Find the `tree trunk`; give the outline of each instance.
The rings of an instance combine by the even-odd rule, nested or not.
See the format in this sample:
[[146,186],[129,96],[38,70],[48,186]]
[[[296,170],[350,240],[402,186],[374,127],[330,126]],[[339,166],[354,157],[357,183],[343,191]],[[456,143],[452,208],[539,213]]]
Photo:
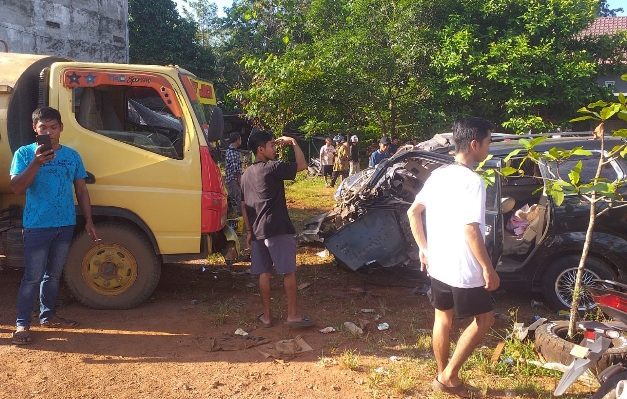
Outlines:
[[[590,205],[589,225],[587,229],[584,243],[582,253],[578,267],[575,284],[575,288],[573,292],[573,298],[570,310],[570,317],[568,331],[568,337],[572,338],[576,331],[576,324],[578,320],[578,310],[580,302],[582,290],[582,280],[585,264],[589,251],[590,244],[592,239],[592,235],[596,218],[596,208],[593,201]],[[596,200],[596,193],[592,193],[592,199]]]
[[[573,299],[571,304],[569,325],[568,332],[568,337],[573,338],[575,333],[578,316],[578,312],[582,291],[582,280],[585,263],[588,255],[594,227],[596,219],[596,202],[597,196],[594,190],[591,195],[590,204],[589,224],[587,229],[581,257],[578,267],[576,276],[575,287],[573,291]],[[599,160],[594,180],[596,182],[600,176],[605,159],[604,152],[604,125],[602,121],[594,132],[598,132],[601,143]]]

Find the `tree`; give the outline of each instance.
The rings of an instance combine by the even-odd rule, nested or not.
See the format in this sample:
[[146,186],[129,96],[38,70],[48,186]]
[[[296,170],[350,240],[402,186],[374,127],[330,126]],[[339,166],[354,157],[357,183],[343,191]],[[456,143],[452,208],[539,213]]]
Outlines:
[[[570,312],[568,335],[572,338],[575,334],[582,291],[582,278],[592,239],[597,218],[617,208],[627,206],[627,200],[622,193],[622,188],[627,185],[627,181],[623,180],[610,181],[602,176],[603,168],[615,159],[627,157],[627,144],[624,140],[611,148],[605,146],[605,123],[612,118],[618,118],[627,122],[627,100],[623,94],[619,94],[617,102],[596,101],[578,110],[583,116],[573,119],[572,122],[590,120],[599,122],[594,132],[594,138],[600,141],[600,150],[595,154],[580,147],[568,151],[554,147],[542,153],[537,152],[534,148],[546,138],[540,137],[532,140],[520,139],[519,141],[526,154],[521,164],[528,160],[538,164],[552,165],[553,176],[544,177],[544,188],[558,206],[562,204],[566,196],[576,196],[589,205],[589,221],[578,267]],[[598,159],[593,179],[587,180],[582,178],[582,160],[576,158],[593,156]],[[627,129],[619,129],[610,134],[627,140]],[[511,167],[503,170],[505,176],[521,172]],[[520,153],[521,148],[510,153],[506,160]],[[569,170],[563,167],[567,161],[575,166]],[[623,75],[622,79],[627,81],[627,75]]]
[[598,0],[565,1],[517,0],[501,0],[485,2],[463,0],[447,2],[448,16],[438,32],[440,50],[435,54],[433,64],[441,78],[438,90],[448,94],[447,102],[452,112],[480,114],[514,132],[543,131],[567,124],[569,118],[575,111],[574,105],[591,99],[608,96],[595,83],[599,68],[598,58],[591,56],[596,43],[591,39],[582,42],[578,34],[594,20],[598,5]]
[[131,62],[149,64],[175,64],[185,68],[203,78],[211,79],[215,73],[215,58],[211,49],[200,46],[196,36],[198,28],[195,22],[180,17],[172,0],[129,0],[129,56]]

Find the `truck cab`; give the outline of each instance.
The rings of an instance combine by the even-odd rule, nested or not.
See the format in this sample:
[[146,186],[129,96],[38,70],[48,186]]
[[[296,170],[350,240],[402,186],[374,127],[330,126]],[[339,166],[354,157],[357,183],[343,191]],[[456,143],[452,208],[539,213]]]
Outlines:
[[226,224],[227,200],[221,173],[211,155],[212,142],[219,140],[223,132],[211,127],[222,125],[210,119],[223,117],[216,106],[211,84],[178,67],[72,62],[52,57],[4,53],[0,57],[0,133],[0,168],[6,171],[0,182],[1,203],[7,228],[2,235],[5,250],[19,259],[19,212],[25,197],[11,194],[8,172],[13,153],[21,146],[35,141],[31,125],[30,115],[37,106],[47,105],[59,109],[64,127],[60,142],[78,151],[85,165],[94,221],[102,241],[94,243],[84,231],[79,213],[75,236],[65,269],[65,282],[79,301],[94,308],[128,308],[138,305],[150,296],[158,283],[162,263],[206,257],[209,253],[238,247],[236,236]]

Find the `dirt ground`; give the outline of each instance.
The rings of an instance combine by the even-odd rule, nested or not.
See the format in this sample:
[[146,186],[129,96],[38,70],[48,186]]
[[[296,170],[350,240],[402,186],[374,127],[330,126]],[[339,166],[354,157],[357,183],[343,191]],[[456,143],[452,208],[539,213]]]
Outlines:
[[[17,271],[0,271],[0,398],[285,398],[308,397],[342,398],[403,397],[445,397],[434,395],[429,388],[435,366],[431,357],[428,339],[432,322],[432,312],[426,297],[413,291],[419,283],[414,274],[364,275],[339,269],[326,258],[316,264],[299,267],[299,283],[311,284],[299,292],[301,310],[316,321],[316,327],[305,330],[290,330],[282,323],[285,313],[281,281],[275,278],[273,282],[275,326],[263,329],[256,319],[260,306],[255,279],[242,268],[229,269],[166,265],[160,284],[153,297],[145,304],[132,310],[114,311],[91,310],[74,301],[63,291],[58,314],[80,321],[80,329],[45,330],[35,327],[33,345],[21,347],[11,345],[10,338],[15,316],[15,297],[21,273]],[[301,336],[313,349],[289,360],[266,358],[257,350],[268,346],[232,351],[211,352],[212,338],[231,336],[238,327],[253,335],[274,341]],[[516,390],[499,390],[489,376],[481,375],[481,381],[471,381],[484,392],[476,397],[548,397],[551,386],[530,396],[518,395]],[[520,307],[518,318],[527,319],[530,298],[524,295],[496,294],[498,312],[506,315],[509,308]],[[363,337],[354,337],[342,327],[345,321],[358,322],[370,319]],[[315,259],[317,248],[300,249],[299,259]],[[324,335],[317,331],[326,326],[334,326],[339,332]],[[389,324],[389,330],[379,331],[375,326],[383,321]],[[502,317],[496,328],[503,329],[511,323]],[[498,339],[492,335],[485,344],[493,347]],[[552,385],[556,380],[551,378],[542,383]],[[390,378],[391,370],[396,370],[395,381]],[[360,309],[373,309],[373,313],[362,313]]]

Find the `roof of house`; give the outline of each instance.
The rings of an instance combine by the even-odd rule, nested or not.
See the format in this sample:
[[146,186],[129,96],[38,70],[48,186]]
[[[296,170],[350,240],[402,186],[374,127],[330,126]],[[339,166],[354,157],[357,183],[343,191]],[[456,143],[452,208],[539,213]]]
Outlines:
[[583,37],[586,36],[593,36],[610,35],[618,32],[627,30],[627,16],[622,16],[620,17],[600,17],[595,19],[590,26],[583,30],[580,35]]

